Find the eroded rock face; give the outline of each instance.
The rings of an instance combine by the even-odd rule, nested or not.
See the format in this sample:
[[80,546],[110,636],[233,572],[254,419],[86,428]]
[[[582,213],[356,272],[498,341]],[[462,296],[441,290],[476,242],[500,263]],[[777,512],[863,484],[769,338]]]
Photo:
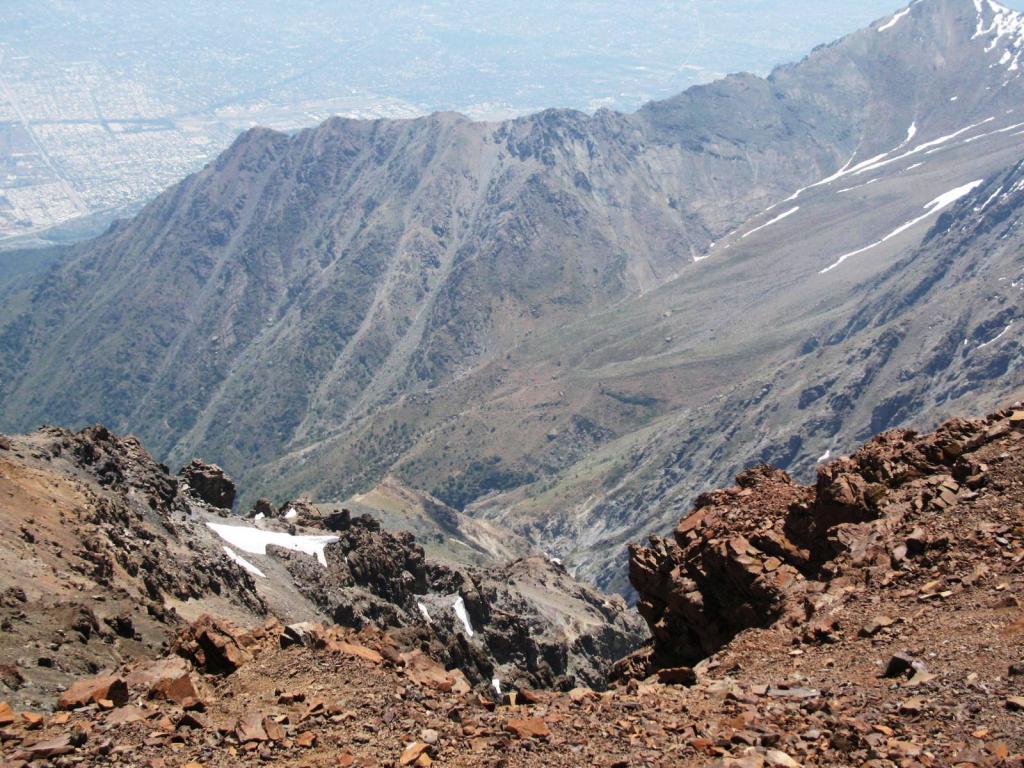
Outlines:
[[178,606],[188,603],[196,610],[224,610],[230,603],[233,616],[260,618],[268,611],[251,574],[227,557],[222,546],[206,534],[198,517],[219,512],[193,495],[166,467],[154,460],[134,437],[121,437],[98,425],[75,432],[47,426],[30,435],[4,437],[13,450],[0,452],[0,477],[4,499],[0,532],[0,657],[10,669],[0,672],[0,684],[16,693],[20,706],[35,701],[53,703],[57,692],[74,676],[92,674],[128,657],[155,654],[179,626]]
[[659,667],[693,663],[715,651],[742,628],[765,625],[778,618],[784,607],[784,595],[800,578],[795,564],[805,558],[784,534],[788,506],[809,499],[809,491],[794,484],[785,472],[760,466],[738,477],[736,487],[700,496],[693,512],[678,525],[673,539],[653,539],[648,549],[634,545],[631,550],[630,578],[639,595],[638,608],[652,630],[659,656]]
[[205,463],[195,458],[178,472],[183,482],[187,483],[193,495],[214,507],[222,509],[231,509],[234,503],[236,492],[235,484],[229,476],[217,465]]
[[737,476],[736,486],[699,496],[691,513],[680,521],[671,539],[653,537],[648,547],[632,545],[629,578],[639,594],[638,609],[652,630],[653,646],[620,666],[619,673],[628,676],[644,675],[659,668],[693,664],[717,651],[743,630],[785,620],[795,625],[813,619],[818,606],[840,600],[842,589],[871,578],[883,578],[904,559],[939,545],[918,529],[906,536],[895,534],[923,509],[952,507],[985,482],[984,467],[971,455],[983,446],[1021,428],[1013,408],[979,420],[952,419],[934,433],[922,436],[906,429],[882,433],[853,454],[821,467],[814,488],[796,484],[783,472],[763,465]]
[[561,567],[541,557],[524,558],[496,568],[457,567],[427,560],[412,534],[387,532],[369,515],[354,517],[344,513],[315,520],[340,538],[325,548],[326,568],[309,557],[271,546],[267,551],[284,564],[298,587],[316,605],[340,625],[357,628],[373,625],[392,629],[402,646],[423,648],[448,667],[462,669],[474,685],[489,685],[495,677],[517,687],[569,689],[578,684],[604,687],[613,662],[638,647],[644,638],[643,624],[620,597],[608,597],[576,582]]

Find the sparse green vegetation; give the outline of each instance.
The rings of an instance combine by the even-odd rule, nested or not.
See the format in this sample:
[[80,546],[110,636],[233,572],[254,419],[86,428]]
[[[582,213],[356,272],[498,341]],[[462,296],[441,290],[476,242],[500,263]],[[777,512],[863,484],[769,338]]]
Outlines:
[[534,482],[537,477],[530,471],[507,469],[501,466],[501,458],[494,456],[482,461],[475,461],[468,465],[463,472],[449,477],[432,490],[431,494],[452,507],[461,511],[471,502],[493,491],[503,491]]

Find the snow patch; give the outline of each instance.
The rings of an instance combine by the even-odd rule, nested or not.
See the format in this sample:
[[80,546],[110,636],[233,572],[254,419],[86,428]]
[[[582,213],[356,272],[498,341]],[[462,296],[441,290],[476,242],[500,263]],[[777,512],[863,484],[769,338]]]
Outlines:
[[417,606],[420,613],[424,619],[426,623],[431,624],[432,620],[430,616],[426,606],[421,602],[417,602]]
[[751,230],[741,236],[741,239],[745,239],[751,235],[785,219],[800,210],[799,205],[781,214],[762,225]]
[[893,27],[901,20],[911,12],[909,7],[897,13],[885,24],[879,27],[877,31],[880,32],[884,32]]
[[280,532],[259,530],[254,528],[206,522],[207,526],[222,539],[234,547],[248,553],[265,555],[267,546],[272,545],[314,556],[323,566],[327,565],[324,550],[327,544],[338,541],[340,537],[329,535],[309,535],[301,536]]
[[999,134],[1017,130],[1024,126],[1024,123],[1019,123],[1002,128],[963,139],[963,144],[968,144],[978,140]]
[[456,598],[452,606],[455,613],[462,623],[465,629],[467,637],[473,638],[474,632],[470,620],[463,598],[460,594]]
[[[853,161],[856,156],[856,151],[850,158],[845,165],[833,174],[810,185],[799,189],[783,202],[790,202],[797,199],[802,193],[810,189],[827,184],[842,177],[848,173]],[[876,160],[883,157],[888,153],[884,153],[871,160]]]
[[881,160],[867,165],[863,164],[851,170],[851,174],[857,175],[877,169],[913,156],[921,152],[929,154],[940,150],[942,145],[960,136],[965,133],[995,120],[995,116],[967,126],[952,133],[921,144],[906,152],[891,158]]
[[867,183],[844,188],[837,191],[837,194],[841,194],[858,189],[868,186],[879,181],[881,178],[870,179]]
[[839,266],[849,258],[859,255],[880,245],[897,236],[945,208],[963,198],[979,186],[984,183],[984,179],[979,179],[951,190],[936,198],[925,206],[926,213],[902,225],[881,239],[869,245],[841,256],[834,262],[820,271],[819,274],[825,274]]
[[253,575],[262,578],[266,578],[265,574],[258,568],[235,552],[229,546],[223,546],[224,551],[229,558],[248,572]]
[[987,342],[982,343],[977,346],[977,349],[981,349],[990,345],[996,342],[1001,338],[1009,331],[1013,324],[1013,321],[1010,321],[1004,329],[998,334]]
[[918,131],[915,119],[908,128],[906,138],[901,146],[904,146],[910,143],[916,135]]
[[985,49],[986,53],[997,52],[1001,47],[1001,54],[997,66],[1003,66],[1010,72],[1016,72],[1019,77],[1021,59],[1024,49],[1024,15],[991,0],[973,0],[977,16],[976,30],[972,39],[983,37],[992,38]]
[[975,212],[983,212],[991,203],[1003,190],[1003,186],[999,186],[995,192],[979,207],[974,208]]

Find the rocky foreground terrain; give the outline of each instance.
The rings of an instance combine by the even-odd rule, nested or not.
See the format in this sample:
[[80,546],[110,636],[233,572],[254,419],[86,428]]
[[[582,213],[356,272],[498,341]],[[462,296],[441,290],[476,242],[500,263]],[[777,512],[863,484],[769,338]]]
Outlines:
[[601,687],[613,662],[642,643],[643,623],[620,597],[607,597],[574,581],[560,565],[537,555],[480,567],[429,559],[410,533],[385,531],[375,518],[295,500],[278,509],[261,499],[245,519],[228,512],[237,491],[220,469],[194,460],[175,476],[155,462],[134,438],[121,438],[98,426],[75,433],[49,427],[27,436],[0,438],[0,679],[11,703],[22,708],[49,707],[72,679],[136,659],[160,656],[183,627],[207,613],[243,626],[258,625],[272,617],[298,629],[311,622],[387,629],[401,648],[425,650],[479,688],[512,685],[568,689],[581,683]]
[[[1004,766],[1024,764],[1024,524],[1024,411],[1020,404],[982,419],[952,420],[930,435],[890,431],[821,469],[815,487],[796,485],[784,472],[761,466],[740,475],[735,486],[705,494],[670,537],[632,548],[630,574],[653,637],[646,647],[621,659],[611,673],[610,687],[566,681],[568,690],[539,690],[536,672],[511,682],[474,680],[474,665],[452,663],[450,646],[430,640],[431,627],[384,627],[363,619],[344,626],[258,617],[274,600],[236,560],[197,561],[176,575],[196,596],[185,597],[162,582],[162,554],[178,545],[202,558],[203,543],[184,539],[172,510],[192,493],[224,490],[223,479],[211,467],[192,465],[177,483],[162,473],[127,472],[113,457],[138,446],[101,433],[46,433],[5,442],[0,456],[5,497],[36,490],[34,521],[5,512],[3,525],[23,532],[19,581],[38,590],[47,570],[55,574],[60,543],[43,523],[43,509],[72,514],[66,489],[43,469],[67,459],[46,457],[42,447],[66,444],[75,457],[102,436],[109,453],[88,472],[162,515],[161,497],[172,506],[164,538],[149,538],[152,561],[139,577],[154,584],[149,599],[141,598],[124,554],[113,568],[125,591],[100,589],[102,572],[77,569],[46,586],[57,595],[99,602],[56,633],[42,670],[66,670],[98,636],[110,654],[92,657],[90,674],[66,675],[67,687],[42,703],[40,627],[54,627],[59,613],[35,595],[25,600],[13,582],[5,591],[3,689],[10,704],[0,704],[0,735],[4,765],[222,766],[269,764],[320,766],[460,765],[645,766]],[[339,512],[323,525],[354,539],[381,531]],[[537,559],[508,567],[505,579],[544,568]],[[220,606],[233,616],[171,620]],[[104,509],[110,496],[93,491],[86,505]],[[295,522],[315,512],[290,508],[280,512]],[[87,496],[93,483],[84,476],[74,488]],[[399,535],[377,541],[401,552]],[[121,520],[138,537],[144,521]],[[339,548],[327,549],[327,573]],[[76,554],[70,563],[103,561]],[[103,530],[109,544],[117,534],[113,525]],[[163,620],[167,642],[155,645]],[[74,535],[95,524],[79,520]],[[5,579],[17,572],[5,561]]]

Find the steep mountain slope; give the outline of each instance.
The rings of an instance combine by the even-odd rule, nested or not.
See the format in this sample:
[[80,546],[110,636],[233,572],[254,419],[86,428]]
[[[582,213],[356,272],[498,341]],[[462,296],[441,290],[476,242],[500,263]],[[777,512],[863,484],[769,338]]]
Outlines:
[[189,504],[176,479],[150,458],[135,439],[119,439],[98,426],[76,434],[48,428],[28,437],[0,437],[0,622],[0,680],[8,690],[4,697],[35,706],[51,700],[72,678],[120,663],[125,657],[157,656],[166,640],[185,623],[208,611],[236,620],[262,621],[268,610],[251,577],[214,547],[197,547],[179,526]]
[[[728,288],[730,302],[726,307],[674,291],[672,285],[610,312],[605,322],[570,328],[552,344],[564,345],[561,358],[570,370],[559,387],[574,394],[547,412],[554,421],[585,418],[606,425],[630,401],[642,426],[613,439],[551,478],[478,503],[470,512],[533,527],[527,534],[535,540],[552,539],[551,549],[599,583],[625,588],[612,553],[677,518],[697,494],[752,463],[770,461],[806,478],[817,463],[890,426],[927,427],[972,403],[987,408],[1024,389],[1020,350],[1024,239],[1024,167],[1019,163],[981,183],[961,200],[905,234],[822,274],[844,250],[843,239],[869,243],[922,215],[931,195],[920,176],[879,178],[857,199],[854,236],[833,202],[807,199],[799,213],[699,264],[702,280]],[[943,181],[929,180],[932,188],[956,189],[989,171],[985,164],[1019,149],[1011,144],[982,161],[975,154],[983,139],[952,150],[972,153],[968,161],[933,168]],[[846,199],[839,180],[817,192],[820,196]],[[939,165],[939,153],[929,157],[929,165]]]
[[[467,512],[506,523],[560,557],[584,577],[611,589],[628,590],[621,557],[628,543],[669,525],[700,491],[725,481],[749,463],[768,459],[805,478],[825,452],[837,453],[889,425],[929,427],[960,409],[990,407],[1024,386],[1015,316],[1022,296],[1020,158],[1024,155],[1017,72],[1003,60],[1010,37],[984,31],[1000,27],[990,5],[979,16],[970,2],[954,7],[920,2],[889,27],[890,19],[836,47],[888,37],[910,50],[941,28],[964,47],[956,68],[923,79],[903,129],[890,146],[851,155],[844,168],[761,213],[719,241],[671,283],[550,332],[535,334],[506,357],[445,389],[404,404],[321,455],[304,451],[269,468],[313,488],[334,465],[359,467],[358,457],[382,423],[417,419],[423,434],[396,470],[411,484],[442,491],[452,483],[437,483],[439,467],[479,490]],[[990,90],[978,85],[967,65],[981,60]],[[499,463],[472,462],[475,457],[500,457]]]
[[[956,333],[1009,323],[1016,229],[1002,235],[922,236],[961,195],[979,208],[980,183],[1019,161],[1022,147],[1014,112],[1022,102],[1022,17],[988,0],[924,0],[763,79],[740,74],[629,114],[552,111],[502,124],[480,124],[449,114],[412,121],[333,121],[293,137],[256,129],[243,136],[220,160],[74,254],[32,288],[5,295],[0,328],[0,426],[28,429],[41,419],[73,424],[99,420],[137,433],[161,455],[179,461],[198,452],[242,475],[251,493],[340,499],[371,488],[388,473],[476,516],[500,520],[592,580],[624,590],[624,544],[676,516],[696,491],[763,455],[799,472],[873,426],[934,420],[958,405],[986,405],[1021,382],[1017,363],[979,365],[1013,339],[1012,332],[957,363],[947,383],[926,365],[901,371],[893,348],[923,356]],[[929,259],[965,259],[965,267],[917,294]],[[1007,270],[1003,309],[988,301],[987,266]],[[875,315],[854,315],[870,295]],[[998,252],[993,262],[980,259],[987,243]]]
[[[4,426],[25,428],[40,419],[130,426],[161,453],[183,458],[199,448],[239,470],[322,438],[392,396],[439,384],[502,353],[525,336],[667,280],[730,228],[794,188],[834,171],[855,149],[867,156],[893,145],[913,118],[906,94],[938,66],[962,71],[965,48],[947,29],[964,4],[940,0],[921,23],[921,42],[909,47],[895,35],[863,32],[765,80],[739,75],[629,115],[552,111],[504,124],[476,124],[452,114],[401,122],[335,120],[291,138],[260,129],[247,133],[218,162],[167,193],[135,219],[85,247],[33,293],[7,302],[21,311],[5,322]],[[971,102],[1009,99],[1007,89],[990,96],[980,89]],[[971,111],[965,101],[946,120]],[[936,63],[921,69],[926,52]]]

